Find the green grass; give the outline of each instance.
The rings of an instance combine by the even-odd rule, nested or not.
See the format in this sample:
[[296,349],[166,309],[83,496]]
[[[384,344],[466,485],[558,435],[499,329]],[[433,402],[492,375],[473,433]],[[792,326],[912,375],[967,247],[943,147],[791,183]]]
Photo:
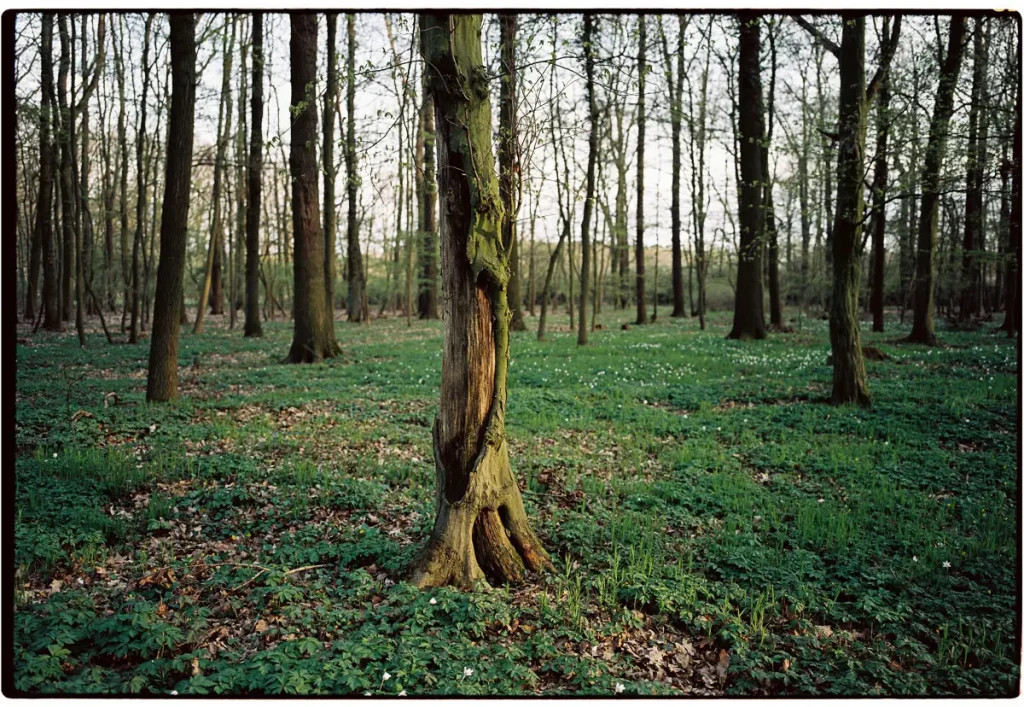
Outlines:
[[868,365],[873,408],[834,408],[823,403],[830,387],[827,323],[803,318],[796,332],[746,344],[724,340],[730,315],[713,314],[705,333],[690,319],[619,330],[627,315],[605,310],[589,347],[579,349],[563,315],[553,317],[547,343],[537,343],[533,332],[514,335],[507,420],[513,464],[536,528],[555,561],[556,571],[516,587],[477,592],[417,591],[404,582],[432,522],[434,477],[430,437],[440,378],[441,324],[384,320],[362,327],[337,323],[343,358],[314,366],[283,366],[291,325],[268,322],[264,340],[246,340],[213,321],[207,334],[181,336],[181,402],[159,407],[144,404],[147,344],[107,346],[98,335],[81,351],[72,335],[38,334],[18,349],[17,389],[15,687],[29,693],[256,694],[615,694],[736,695],[1016,695],[1019,671],[1016,628],[1017,345],[991,333],[940,331],[942,347],[896,345],[906,328],[891,320],[888,334],[864,336],[893,359]]

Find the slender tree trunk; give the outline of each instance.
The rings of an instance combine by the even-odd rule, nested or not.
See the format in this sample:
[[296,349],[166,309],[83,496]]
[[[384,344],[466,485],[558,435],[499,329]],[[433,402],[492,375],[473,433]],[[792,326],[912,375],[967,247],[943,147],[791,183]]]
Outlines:
[[782,316],[779,274],[779,255],[777,225],[774,209],[774,178],[771,167],[769,152],[773,137],[774,111],[774,101],[777,66],[776,37],[776,28],[773,21],[768,33],[770,49],[771,67],[768,96],[767,117],[768,128],[762,150],[765,185],[764,194],[764,229],[767,242],[770,315],[770,326],[779,332],[784,326]]
[[973,45],[973,69],[967,153],[965,220],[959,318],[963,321],[980,314],[980,269],[977,264],[975,251],[980,245],[983,234],[984,208],[983,191],[986,162],[987,105],[988,101],[987,80],[987,42],[985,34],[987,23],[983,17],[974,18]]
[[246,215],[245,306],[245,317],[244,336],[249,337],[259,337],[263,335],[259,309],[259,280],[260,260],[259,249],[260,211],[262,198],[263,120],[263,12],[253,12],[252,17],[253,30],[252,35],[252,83],[249,154],[248,159],[248,176],[249,190]]
[[358,236],[357,212],[358,196],[358,185],[355,126],[355,15],[349,12],[347,19],[348,52],[347,57],[347,103],[346,152],[345,156],[347,183],[348,215],[347,230],[347,255],[348,295],[347,302],[348,320],[352,322],[368,322],[368,313],[364,306],[366,297],[362,258]]
[[150,74],[149,54],[152,24],[155,18],[155,13],[149,13],[146,19],[142,59],[143,83],[138,127],[136,131],[136,168],[137,180],[136,219],[131,258],[131,311],[129,343],[138,343],[141,295],[140,250],[143,246],[143,231],[145,219],[146,197],[146,187],[144,165],[145,132]]
[[117,127],[120,165],[119,194],[119,210],[120,218],[119,237],[121,249],[121,268],[123,297],[122,306],[121,331],[125,332],[127,320],[126,316],[130,305],[131,276],[129,250],[128,174],[129,155],[127,137],[126,103],[124,53],[124,15],[119,15],[119,28],[118,41],[114,43],[115,56],[117,67],[117,76],[119,103],[118,128]]
[[171,96],[160,241],[160,252],[158,266],[147,385],[147,401],[162,402],[177,399],[178,343],[181,310],[183,306],[183,289],[190,196],[195,112],[196,68],[195,16],[190,13],[170,13],[169,18],[170,26]]
[[222,198],[223,180],[228,135],[231,130],[231,89],[230,82],[231,62],[235,33],[235,24],[233,20],[229,43],[226,18],[222,41],[222,54],[223,58],[221,96],[218,114],[216,153],[214,167],[214,176],[211,196],[213,207],[204,279],[200,294],[196,317],[193,326],[193,333],[197,334],[202,332],[208,302],[211,314],[222,314],[223,297],[220,291],[220,258],[223,240]]
[[740,235],[733,328],[727,337],[734,339],[762,339],[766,337],[763,308],[761,234],[764,221],[762,206],[765,160],[760,146],[764,138],[761,86],[759,64],[760,38],[760,20],[756,14],[739,14],[738,18],[740,29],[738,75],[738,107],[739,153],[741,177],[739,214]]
[[339,98],[339,85],[337,69],[337,13],[327,13],[326,19],[327,29],[327,55],[326,90],[323,107],[324,123],[323,134],[324,211],[325,259],[325,286],[328,310],[333,318],[336,269],[336,241],[337,223],[335,203],[335,181],[337,171],[334,158],[335,130],[335,106]]
[[951,20],[949,34],[949,44],[940,74],[931,123],[922,180],[921,215],[919,223],[914,315],[914,324],[907,341],[934,345],[936,341],[934,322],[935,255],[939,216],[939,200],[941,169],[948,137],[948,128],[953,109],[954,92],[962,61],[966,32],[966,19],[955,15]]
[[[672,317],[685,317],[681,233],[680,194],[682,113],[681,106],[681,93],[684,69],[683,54],[684,54],[686,22],[680,14],[679,19],[679,34],[677,42],[677,70],[674,85],[670,88],[669,97],[671,116],[672,164],[672,196],[671,209],[672,247],[672,280],[673,306]],[[673,83],[670,60],[665,50],[666,64],[669,71],[669,83]]]
[[59,300],[59,284],[57,268],[57,247],[53,224],[54,201],[53,196],[56,167],[56,148],[50,136],[52,121],[51,115],[56,108],[53,74],[53,13],[43,13],[40,52],[40,69],[41,97],[39,131],[40,151],[40,185],[37,200],[35,229],[39,240],[43,267],[43,285],[42,296],[44,313],[43,328],[50,331],[59,331],[61,327]]
[[530,527],[510,464],[504,424],[509,346],[507,288],[509,254],[500,240],[503,209],[490,148],[491,120],[487,81],[481,57],[480,15],[423,15],[421,42],[437,117],[439,192],[447,196],[440,203],[440,230],[445,299],[441,398],[434,430],[434,455],[438,481],[435,525],[413,580],[421,587],[451,584],[467,587],[484,578],[493,583],[520,582],[525,570],[537,571],[551,566],[541,545]]
[[594,16],[589,13],[584,13],[583,42],[585,59],[586,87],[588,99],[590,127],[588,145],[588,155],[586,181],[586,193],[583,209],[581,232],[580,298],[579,302],[577,346],[588,344],[587,314],[587,298],[590,286],[591,235],[590,231],[595,193],[595,172],[598,143],[599,117],[594,85]]
[[500,93],[498,158],[499,162],[499,181],[506,217],[503,221],[502,241],[509,254],[509,267],[508,298],[511,315],[510,330],[523,331],[526,327],[523,319],[519,269],[520,265],[516,216],[518,211],[519,175],[518,152],[517,75],[515,46],[516,38],[516,14],[503,13],[499,16],[501,39],[501,65],[502,77]]
[[[1005,319],[1000,329],[1007,332],[1009,338],[1016,336],[1021,330],[1021,301],[1022,222],[1021,168],[1022,164],[1021,91],[1021,84],[1018,79],[1016,99],[1013,114],[1015,116],[1013,126],[1013,152],[1012,163],[1007,171],[1012,172],[1011,201],[1009,216],[1009,228],[1007,248],[1008,254],[1005,279],[1006,298]],[[1016,66],[1021,64],[1021,38],[1018,32],[1017,41]]]
[[646,74],[647,63],[646,58],[646,16],[639,13],[638,88],[637,125],[638,129],[636,187],[636,231],[635,254],[636,281],[635,285],[637,316],[636,314],[636,325],[643,325],[648,323],[646,307],[644,230],[644,158],[646,121],[645,102]]
[[[877,133],[876,143],[872,209],[874,214],[872,252],[873,256],[870,306],[873,317],[872,332],[884,332],[884,295],[885,251],[884,240],[886,224],[885,202],[888,191],[888,165],[887,144],[890,127],[889,109],[890,99],[889,80],[887,76],[882,79],[878,92]],[[889,28],[889,21],[887,16],[883,21],[883,43],[888,42]]]
[[60,167],[61,220],[62,234],[61,281],[60,308],[62,321],[70,321],[73,306],[72,273],[74,268],[75,254],[74,250],[76,217],[75,208],[75,188],[72,177],[72,162],[74,158],[74,149],[72,142],[73,127],[67,87],[69,73],[72,61],[71,56],[72,43],[69,35],[66,12],[58,15],[58,26],[61,42],[57,89],[59,112],[59,126],[58,138],[61,156]]
[[317,21],[315,13],[292,13],[291,18],[291,92],[292,136],[290,152],[294,246],[294,325],[292,345],[285,362],[298,363],[314,363],[340,354],[325,293],[324,240],[319,212],[318,169],[315,149],[317,134],[317,102],[310,97],[315,95],[317,44]]

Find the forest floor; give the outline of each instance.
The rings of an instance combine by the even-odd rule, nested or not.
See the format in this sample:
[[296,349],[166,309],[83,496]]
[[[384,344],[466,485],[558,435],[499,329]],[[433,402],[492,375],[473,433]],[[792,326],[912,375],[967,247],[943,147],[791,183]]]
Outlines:
[[870,409],[830,407],[827,322],[803,318],[795,332],[745,344],[724,339],[732,315],[715,312],[705,333],[690,318],[619,330],[628,313],[606,311],[589,347],[580,349],[560,312],[544,344],[531,332],[513,334],[507,421],[512,460],[532,520],[557,569],[519,587],[470,592],[449,589],[418,591],[404,581],[432,524],[435,483],[430,439],[440,380],[441,324],[388,318],[366,327],[337,323],[343,357],[318,366],[281,365],[290,339],[290,323],[267,323],[265,339],[247,340],[213,316],[204,335],[182,334],[179,403],[152,407],[144,404],[148,343],[108,346],[99,334],[81,351],[74,334],[18,333],[16,410],[14,687],[31,693],[287,694],[1006,695],[1018,692],[1017,441],[1018,348],[988,325],[973,333],[939,329],[940,347],[897,344],[909,329],[891,317],[887,334],[864,336],[893,358],[866,364],[874,403]]

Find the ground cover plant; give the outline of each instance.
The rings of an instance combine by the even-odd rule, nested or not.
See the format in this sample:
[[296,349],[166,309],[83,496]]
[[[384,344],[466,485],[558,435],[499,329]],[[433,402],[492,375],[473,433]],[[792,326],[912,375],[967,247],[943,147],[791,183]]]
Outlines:
[[145,404],[148,342],[80,349],[73,335],[40,333],[18,341],[16,387],[14,689],[29,694],[86,693],[245,695],[994,695],[1016,694],[1019,677],[1016,553],[1018,347],[988,326],[976,331],[939,330],[939,346],[897,343],[911,328],[892,315],[885,334],[864,333],[863,340],[891,357],[866,363],[872,407],[831,406],[828,323],[794,318],[794,332],[751,343],[727,340],[732,313],[709,313],[706,332],[692,319],[660,319],[645,327],[597,329],[582,349],[562,313],[550,314],[545,342],[530,332],[512,334],[506,423],[512,463],[532,525],[555,565],[515,586],[468,592],[452,588],[417,590],[408,581],[434,518],[434,478],[431,436],[440,383],[442,323],[386,319],[364,326],[336,324],[341,356],[308,366],[281,365],[293,331],[290,322],[264,322],[264,339],[243,339],[215,315],[202,336],[181,333],[178,402]]

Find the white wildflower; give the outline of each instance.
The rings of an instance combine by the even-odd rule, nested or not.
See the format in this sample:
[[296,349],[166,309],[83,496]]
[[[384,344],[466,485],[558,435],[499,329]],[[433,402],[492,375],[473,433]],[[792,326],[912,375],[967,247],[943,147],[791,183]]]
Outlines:
[[383,675],[383,681],[387,681],[392,677],[390,673],[386,671],[385,671]]
[[621,682],[617,682],[614,689],[616,694],[618,694],[624,692],[625,688],[625,687]]
[[943,564],[943,568],[949,569],[950,567],[951,569],[951,563],[948,561],[944,561]]
[[437,603],[437,599],[432,597],[429,601],[429,604],[432,605],[436,605]]
[[474,669],[468,667],[464,667],[463,672],[463,677],[468,677],[473,675],[474,673]]

